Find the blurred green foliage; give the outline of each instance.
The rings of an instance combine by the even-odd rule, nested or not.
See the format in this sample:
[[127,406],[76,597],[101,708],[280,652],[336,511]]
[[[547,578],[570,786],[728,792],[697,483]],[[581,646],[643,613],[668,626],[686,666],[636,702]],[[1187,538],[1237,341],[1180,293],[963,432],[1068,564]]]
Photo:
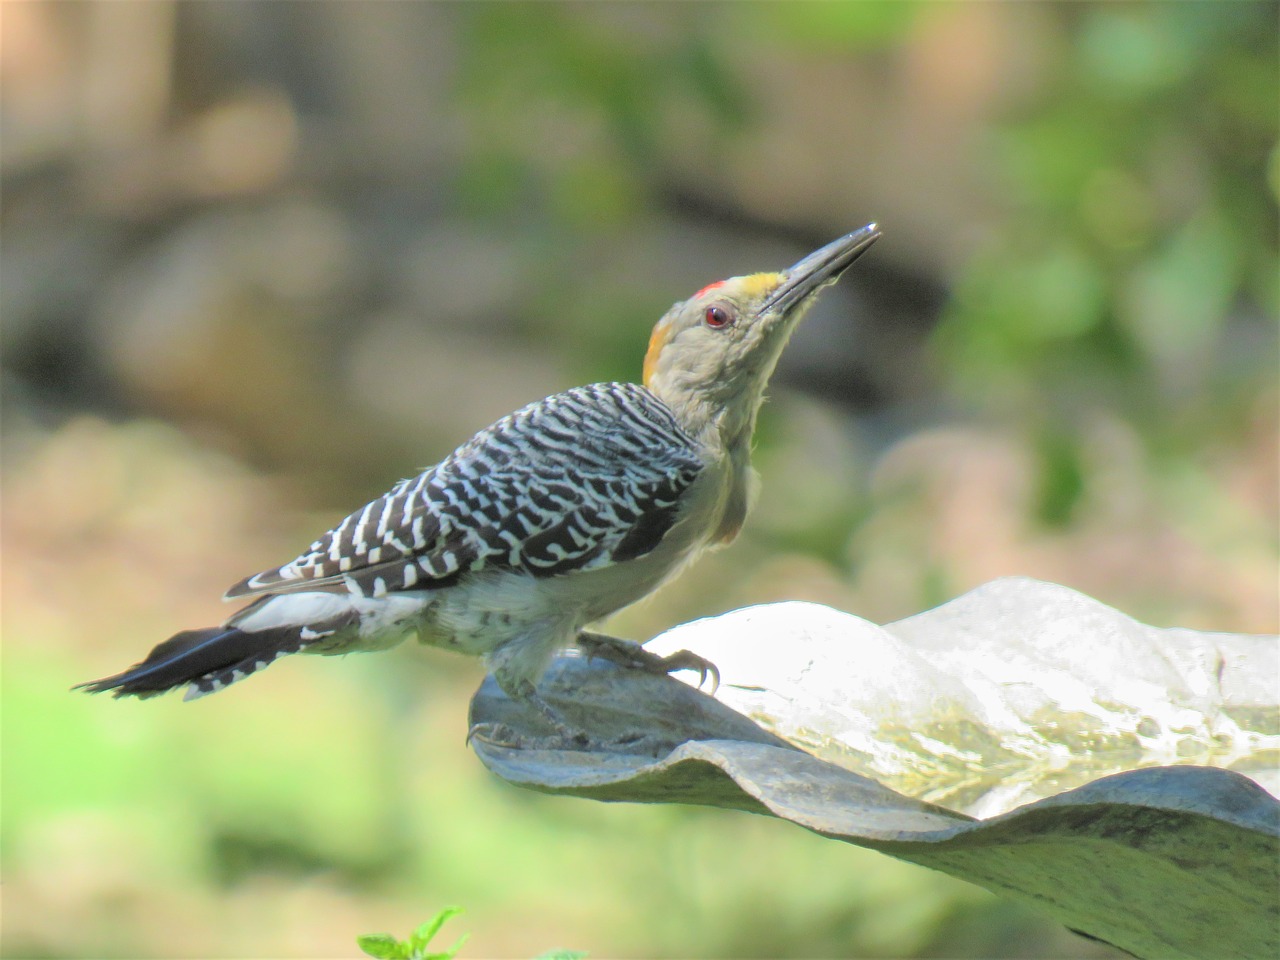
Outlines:
[[[470,151],[456,194],[468,211],[509,214],[514,203],[542,204],[549,221],[572,235],[585,229],[598,234],[633,222],[653,199],[644,195],[668,132],[665,122],[672,104],[694,112],[703,135],[710,141],[726,138],[748,122],[749,100],[743,81],[721,59],[701,27],[707,18],[699,7],[673,8],[659,32],[638,31],[621,40],[614,22],[583,15],[581,7],[563,3],[473,3],[461,10],[463,58],[458,91],[467,108]],[[534,127],[528,109],[531,97],[545,106],[533,117],[544,121],[562,111],[584,121],[595,138],[589,150],[575,151],[571,162],[550,164],[546,158],[568,148]]]
[[[1082,473],[1077,434],[1100,410],[1131,421],[1155,457],[1185,457],[1209,439],[1239,431],[1260,384],[1274,382],[1272,330],[1278,306],[1276,193],[1260,189],[1275,154],[1280,63],[1275,56],[1276,6],[1264,3],[1108,4],[1054,8],[1063,32],[1052,79],[991,132],[990,188],[1001,198],[1001,221],[964,268],[935,340],[939,361],[961,393],[985,411],[1024,425],[1037,439],[1042,476],[1038,515],[1049,524],[1065,525],[1089,478]],[[1233,343],[1243,335],[1268,346],[1251,358],[1233,354]]]

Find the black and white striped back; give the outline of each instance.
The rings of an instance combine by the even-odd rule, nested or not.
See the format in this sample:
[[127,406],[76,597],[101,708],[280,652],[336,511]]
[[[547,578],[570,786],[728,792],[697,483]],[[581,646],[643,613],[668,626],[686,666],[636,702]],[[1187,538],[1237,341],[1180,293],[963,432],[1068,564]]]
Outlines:
[[543,577],[625,561],[652,551],[678,517],[680,495],[695,480],[703,465],[696,442],[681,429],[670,409],[641,385],[603,382],[573,389],[532,403],[483,430],[439,464],[395,485],[388,493],[347,517],[290,563],[246,579],[228,591],[228,597],[307,590],[347,590],[371,597],[395,591],[449,586],[469,572],[501,569]]

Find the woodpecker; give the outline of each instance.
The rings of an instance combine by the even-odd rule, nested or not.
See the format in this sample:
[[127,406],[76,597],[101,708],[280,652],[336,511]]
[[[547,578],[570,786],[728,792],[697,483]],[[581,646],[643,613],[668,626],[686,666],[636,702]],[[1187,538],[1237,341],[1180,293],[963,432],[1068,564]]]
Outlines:
[[[251,601],[219,627],[183,631],[155,647],[143,661],[116,675],[78,685],[89,692],[146,698],[186,685],[186,700],[211,694],[291,653],[337,654],[387,649],[416,634],[422,643],[483,657],[504,693],[555,715],[536,693],[536,684],[555,652],[580,642],[588,649],[640,645],[584,633],[586,627],[653,592],[703,552],[734,540],[751,508],[757,481],[750,464],[752,434],[770,375],[792,332],[822,289],[834,282],[881,234],[874,223],[827,244],[783,272],[761,273],[714,282],[671,308],[653,329],[643,367],[643,385],[613,382],[580,387],[534,402],[482,430],[446,458],[351,514],[287,564],[248,577],[230,588],[225,599]],[[660,662],[667,668],[708,665],[692,657]]]

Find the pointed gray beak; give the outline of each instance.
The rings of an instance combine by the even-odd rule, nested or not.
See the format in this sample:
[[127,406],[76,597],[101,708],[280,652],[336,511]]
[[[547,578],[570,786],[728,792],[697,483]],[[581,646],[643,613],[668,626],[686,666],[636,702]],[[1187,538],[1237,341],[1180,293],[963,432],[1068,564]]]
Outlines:
[[784,315],[789,313],[797,306],[805,302],[822,288],[833,282],[881,236],[877,223],[871,223],[832,242],[803,258],[785,272],[786,278],[762,308],[761,313],[779,312]]

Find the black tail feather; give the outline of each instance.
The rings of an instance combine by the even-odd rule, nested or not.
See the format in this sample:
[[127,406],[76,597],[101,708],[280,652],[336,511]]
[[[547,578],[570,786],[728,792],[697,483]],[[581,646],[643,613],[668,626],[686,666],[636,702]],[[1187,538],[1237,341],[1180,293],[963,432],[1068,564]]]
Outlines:
[[243,631],[234,627],[218,627],[199,630],[183,631],[155,647],[144,661],[117,675],[77,685],[74,689],[83,689],[90,693],[113,691],[114,697],[131,696],[145,698],[158,695],[187,684],[194,685],[187,698],[213,692],[263,667],[284,654],[296,652],[303,644],[297,628],[285,628],[260,631]]

